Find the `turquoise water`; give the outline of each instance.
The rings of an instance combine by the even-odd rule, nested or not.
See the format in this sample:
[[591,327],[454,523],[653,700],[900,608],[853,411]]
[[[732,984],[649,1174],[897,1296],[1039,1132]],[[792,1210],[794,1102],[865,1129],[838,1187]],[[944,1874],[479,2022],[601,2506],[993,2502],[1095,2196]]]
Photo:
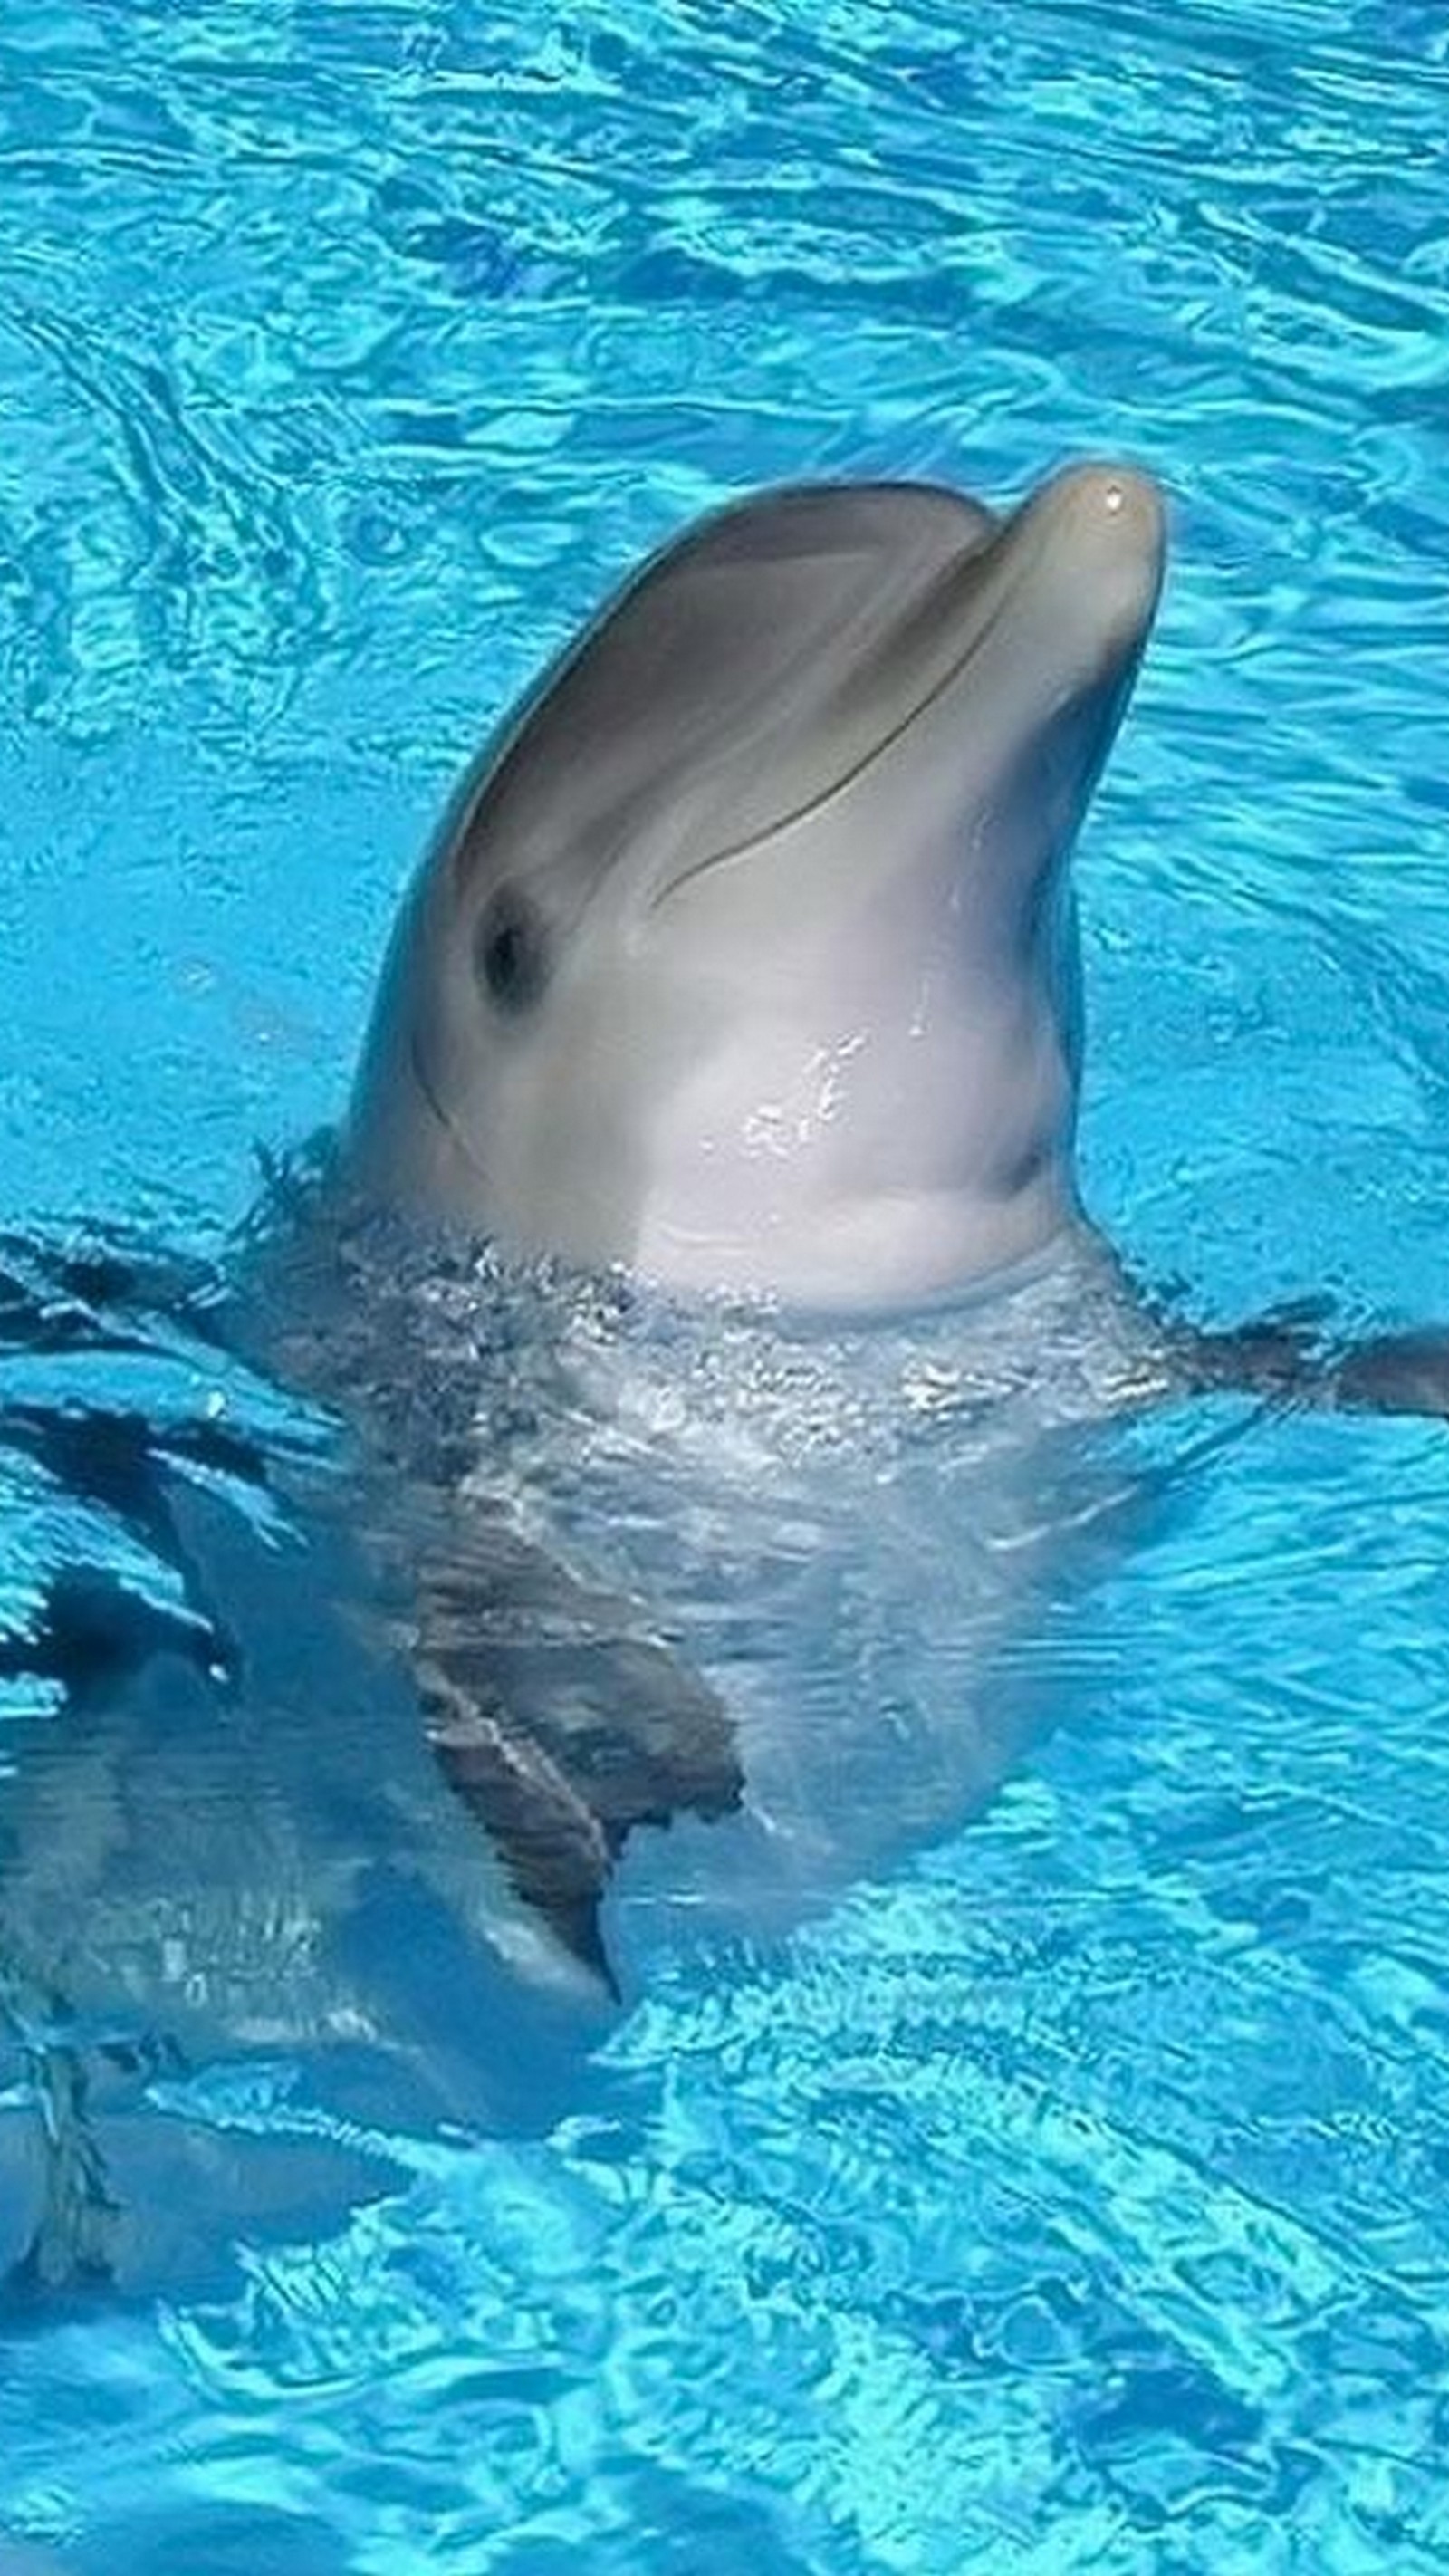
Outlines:
[[[11,6],[0,30],[0,1210],[9,1416],[240,1424],[249,1446],[197,1470],[238,1530],[220,1551],[280,1707],[293,1715],[337,1668],[272,1526],[265,1462],[322,1429],[165,1311],[96,1348],[97,1288],[70,1349],[29,1247],[71,1225],[216,1254],[275,1155],[339,1107],[399,884],[485,722],[640,551],[719,496],[772,476],[865,470],[947,475],[995,499],[1082,449],[1150,464],[1173,494],[1175,570],[1136,704],[1079,863],[1091,1005],[1083,1174],[1092,1207],[1144,1273],[1222,1319],[1328,1291],[1349,1319],[1446,1311],[1444,1132],[1449,1097],[1449,37],[1437,6]],[[413,2088],[365,2049],[346,2082],[273,2036],[114,2068],[106,2113],[118,2190],[147,2222],[124,2294],[9,2302],[0,2339],[0,2532],[124,2576],[1419,2569],[1449,2565],[1449,1884],[1443,1860],[1447,1443],[1435,1424],[1268,1420],[1185,1467],[1069,1615],[1020,1654],[1042,1722],[983,1810],[779,1933],[683,1945],[632,1985],[619,2015],[573,2021],[450,1949],[440,1910],[399,1911],[385,1884],[354,1931],[367,1977],[412,1943],[440,1999]],[[48,1570],[82,1558],[175,1612],[181,1578],[165,1530],[119,1476],[10,1440],[0,1790],[11,1877],[58,1846],[10,1842],[52,1692],[26,1662]],[[98,2028],[136,2035],[115,1921],[164,1920],[166,1875],[200,1818],[181,1739],[216,1694],[199,1660],[167,1713],[140,1698],[141,1824],[158,1823],[130,1914],[104,1917]],[[0,2253],[21,2251],[38,2170],[33,2029],[0,2042]],[[296,1964],[281,1912],[261,1923],[243,2021]],[[490,2097],[439,2116],[429,2079],[445,2054]],[[298,1747],[281,1725],[277,1776],[295,1786]]]

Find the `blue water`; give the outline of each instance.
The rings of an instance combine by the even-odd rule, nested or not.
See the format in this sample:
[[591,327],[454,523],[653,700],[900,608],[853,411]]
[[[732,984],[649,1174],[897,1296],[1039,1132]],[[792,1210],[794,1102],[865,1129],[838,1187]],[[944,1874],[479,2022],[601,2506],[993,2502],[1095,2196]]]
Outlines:
[[[396,892],[452,776],[494,714],[623,568],[702,505],[768,477],[841,470],[942,475],[1003,498],[1083,449],[1145,460],[1174,496],[1174,572],[1147,670],[1079,859],[1092,1015],[1083,1168],[1090,1204],[1139,1268],[1218,1320],[1327,1290],[1348,1319],[1419,1319],[1448,1309],[1449,31],[1435,0],[1026,0],[969,10],[850,0],[510,9],[374,0],[11,0],[0,37],[0,810],[3,870],[0,1218],[21,1244],[78,1226],[215,1254],[277,1154],[339,1108]],[[331,2093],[284,2041],[117,2077],[117,2163],[156,2221],[152,2269],[131,2293],[8,2308],[0,2348],[0,2530],[86,2576],[409,2576],[667,2576],[1375,2570],[1449,2567],[1449,1938],[1445,1433],[1435,1424],[1282,1419],[1226,1442],[1042,1644],[1046,1723],[983,1811],[782,1935],[682,1951],[573,2053],[499,1981],[457,1994],[467,2054],[512,2068],[525,2111],[450,2125],[369,2077]],[[154,1317],[130,1354],[10,1353],[4,1399],[242,1420],[262,1447],[322,1436],[303,1414]],[[22,1637],[46,1568],[80,1552],[171,1598],[165,1545],[14,1452],[0,1610]],[[0,2060],[0,2238],[35,2184],[34,2064],[18,2036]],[[2,1768],[48,1701],[17,1660],[0,1729]],[[238,1468],[235,1516],[268,1557],[268,1505]]]

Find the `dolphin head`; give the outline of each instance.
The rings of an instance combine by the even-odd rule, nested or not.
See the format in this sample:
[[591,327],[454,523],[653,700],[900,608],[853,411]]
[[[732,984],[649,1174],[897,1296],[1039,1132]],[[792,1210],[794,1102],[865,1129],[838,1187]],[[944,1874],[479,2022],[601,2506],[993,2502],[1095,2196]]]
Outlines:
[[1080,965],[1066,859],[1132,688],[1161,585],[1165,528],[1155,485],[1127,467],[1090,464],[1059,474],[1004,517],[931,486],[843,484],[772,491],[706,521],[648,564],[552,670],[466,780],[403,908],[350,1113],[351,1158],[366,1187],[485,1229],[518,1250],[631,1267],[670,1286],[759,1290],[799,1305],[869,1309],[944,1295],[1033,1256],[1076,1214],[1072,1158],[1081,1043]]

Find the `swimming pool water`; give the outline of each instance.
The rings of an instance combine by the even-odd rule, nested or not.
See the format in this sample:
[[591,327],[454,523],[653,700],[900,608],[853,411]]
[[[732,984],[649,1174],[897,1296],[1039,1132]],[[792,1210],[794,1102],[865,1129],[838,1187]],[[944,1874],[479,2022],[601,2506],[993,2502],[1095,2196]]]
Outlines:
[[[1,1211],[11,1235],[72,1220],[213,1252],[257,1189],[257,1167],[338,1109],[395,895],[446,786],[487,722],[625,566],[700,506],[767,477],[852,470],[949,476],[998,499],[1083,449],[1143,459],[1173,494],[1175,566],[1147,672],[1079,855],[1091,1011],[1083,1163],[1089,1202],[1137,1267],[1218,1320],[1327,1290],[1350,1319],[1444,1315],[1448,1112],[1449,28],[1429,0],[869,6],[869,0],[485,10],[433,0],[11,2],[0,30]],[[117,2081],[118,2160],[175,2224],[136,2295],[8,2308],[0,2341],[0,2531],[89,2576],[780,2572],[1416,2570],[1449,2566],[1449,1877],[1444,1866],[1448,1439],[1437,1425],[1286,1419],[1231,1440],[1051,1634],[1051,1724],[984,1812],[786,1936],[682,1954],[572,2057],[502,1986],[468,2002],[468,2046],[517,2070],[528,2113],[450,2130],[366,2082],[323,2101],[282,2046]],[[0,1611],[22,1631],[39,1562],[77,1547],[156,1552],[13,1457]],[[32,2173],[34,2112],[19,2048],[0,2055],[0,2239]],[[180,1336],[145,1364],[155,1418],[205,1389],[210,1359]],[[264,1444],[306,1428],[255,1387],[232,1399]],[[6,1354],[6,1404],[61,1382],[35,1349]],[[143,1384],[115,1353],[83,1381],[96,1405]]]

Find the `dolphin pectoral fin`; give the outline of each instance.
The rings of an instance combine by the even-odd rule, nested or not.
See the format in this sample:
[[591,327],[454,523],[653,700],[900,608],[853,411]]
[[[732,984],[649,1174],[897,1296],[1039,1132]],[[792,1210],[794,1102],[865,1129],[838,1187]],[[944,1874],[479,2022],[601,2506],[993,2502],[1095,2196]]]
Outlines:
[[497,1719],[450,1688],[440,1691],[423,1668],[420,1673],[428,1741],[446,1784],[486,1830],[520,1899],[544,1920],[565,1949],[618,1999],[618,1988],[603,1940],[598,1914],[616,1852],[606,1831],[552,1763],[535,1748],[512,1741]]
[[1449,1419],[1449,1326],[1426,1326],[1337,1344],[1327,1335],[1328,1309],[1316,1302],[1286,1309],[1233,1331],[1173,1333],[1190,1381],[1202,1392],[1240,1392],[1304,1409]]
[[1411,1416],[1449,1418],[1449,1328],[1428,1327],[1363,1339],[1335,1357],[1324,1370],[1324,1390],[1319,1399],[1337,1409]]
[[415,1667],[429,1745],[446,1783],[485,1829],[520,1900],[545,1922],[567,1952],[617,1996],[617,1982],[603,1940],[598,1913],[615,1863],[633,1830],[688,1812],[706,1821],[724,1816],[739,1804],[744,1780],[732,1723],[720,1699],[668,1645],[600,1624],[605,1604],[558,1569],[552,1571],[554,1617],[501,1620],[496,1594],[477,1594],[454,1567],[426,1577],[420,1596]]
[[1224,1329],[1199,1328],[1176,1317],[1162,1317],[1170,1351],[1188,1385],[1200,1394],[1245,1394],[1290,1404],[1303,1400],[1321,1368],[1321,1338],[1330,1315],[1326,1303],[1314,1299],[1276,1308],[1245,1324]]

